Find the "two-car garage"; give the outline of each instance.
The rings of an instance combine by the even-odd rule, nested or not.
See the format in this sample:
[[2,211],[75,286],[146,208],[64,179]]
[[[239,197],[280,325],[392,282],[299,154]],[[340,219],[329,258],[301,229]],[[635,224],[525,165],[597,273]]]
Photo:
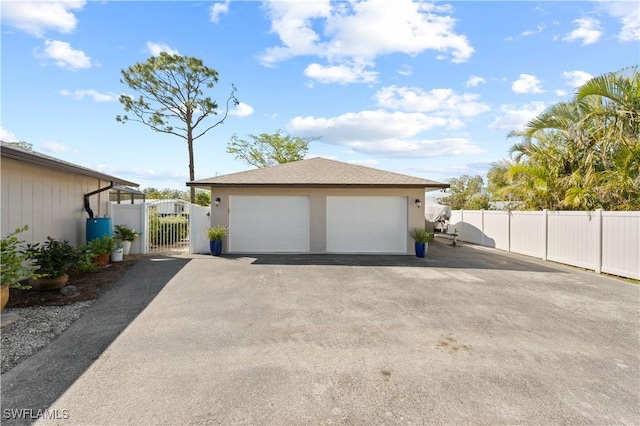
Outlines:
[[[275,253],[284,252],[301,253],[310,252],[311,230],[311,219],[310,196],[247,195],[249,196],[229,196],[229,253]],[[325,224],[326,252],[331,253],[406,253],[407,241],[407,197],[397,196],[326,196]]]
[[229,232],[223,243],[223,253],[369,253],[406,254],[413,251],[413,244],[408,235],[408,229],[424,226],[424,190],[446,188],[447,184],[401,174],[320,158],[305,160],[209,178],[186,183],[190,186],[211,189],[211,199],[216,202],[211,206],[211,225],[227,225]]

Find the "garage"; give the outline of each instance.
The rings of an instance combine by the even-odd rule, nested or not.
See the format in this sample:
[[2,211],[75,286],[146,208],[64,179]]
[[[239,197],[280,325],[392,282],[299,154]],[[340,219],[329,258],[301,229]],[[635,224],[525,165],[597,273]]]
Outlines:
[[259,196],[229,196],[229,252],[240,253],[304,253],[310,251],[310,232],[309,228],[310,210],[309,196]]
[[327,196],[326,226],[327,236],[326,250],[330,253],[386,253],[403,254],[407,252],[407,197],[397,196]]
[[449,184],[324,158],[317,157],[303,160],[212,177],[187,183],[188,186],[211,190],[210,225],[228,226],[229,232],[223,240],[222,253],[310,253],[314,254],[331,253],[413,254],[414,244],[408,233],[409,229],[425,226],[424,205],[426,191],[447,188]]

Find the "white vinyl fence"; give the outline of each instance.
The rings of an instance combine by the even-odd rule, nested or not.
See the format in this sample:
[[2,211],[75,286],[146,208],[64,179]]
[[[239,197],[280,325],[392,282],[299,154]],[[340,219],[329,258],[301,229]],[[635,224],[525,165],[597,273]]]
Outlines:
[[487,211],[453,210],[448,232],[457,231],[460,240],[512,252],[593,270],[598,273],[603,272],[640,280],[640,212],[615,212],[598,210],[588,212],[578,211]]
[[[154,202],[134,204],[110,204],[109,214],[112,219],[113,225],[122,224],[128,225],[141,235],[134,240],[131,249],[131,254],[148,254],[158,247],[152,247],[149,236],[151,224],[150,226],[149,210],[165,216],[176,216],[183,215],[185,209],[180,208],[178,212],[174,207],[178,203],[173,202],[165,204],[154,201]],[[195,253],[209,253],[209,243],[204,230],[210,226],[210,208],[183,202],[187,205],[186,210],[191,213],[187,214],[188,228],[185,233],[189,237],[180,242],[180,248],[175,243],[169,249],[178,249]]]

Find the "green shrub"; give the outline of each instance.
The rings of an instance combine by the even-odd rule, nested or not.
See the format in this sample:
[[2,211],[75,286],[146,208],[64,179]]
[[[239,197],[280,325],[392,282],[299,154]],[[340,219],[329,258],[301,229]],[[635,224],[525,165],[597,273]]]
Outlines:
[[8,286],[12,288],[29,289],[30,285],[22,285],[20,281],[33,276],[37,266],[28,262],[29,257],[26,251],[25,242],[17,237],[17,235],[29,229],[27,225],[21,228],[19,228],[2,239],[0,243],[0,255],[1,265],[0,284]]
[[226,235],[227,231],[227,227],[222,225],[218,225],[207,229],[206,232],[207,236],[210,241],[222,241],[223,237]]
[[434,234],[427,231],[423,228],[414,228],[409,231],[409,233],[411,237],[415,242],[420,243],[427,243],[432,239],[434,238]]
[[115,247],[115,241],[113,237],[106,235],[102,236],[102,237],[94,239],[87,244],[87,246],[92,253],[96,255],[101,255],[111,253]]

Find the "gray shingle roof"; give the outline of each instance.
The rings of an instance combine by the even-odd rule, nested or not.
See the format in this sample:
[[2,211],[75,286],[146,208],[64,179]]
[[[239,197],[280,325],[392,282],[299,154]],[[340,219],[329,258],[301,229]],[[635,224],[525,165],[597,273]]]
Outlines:
[[188,182],[187,185],[200,187],[219,186],[237,187],[250,186],[284,186],[288,187],[297,186],[328,187],[342,186],[381,187],[417,187],[448,188],[448,184],[410,176],[323,158],[313,158],[295,162],[282,164],[271,167],[257,169]]

